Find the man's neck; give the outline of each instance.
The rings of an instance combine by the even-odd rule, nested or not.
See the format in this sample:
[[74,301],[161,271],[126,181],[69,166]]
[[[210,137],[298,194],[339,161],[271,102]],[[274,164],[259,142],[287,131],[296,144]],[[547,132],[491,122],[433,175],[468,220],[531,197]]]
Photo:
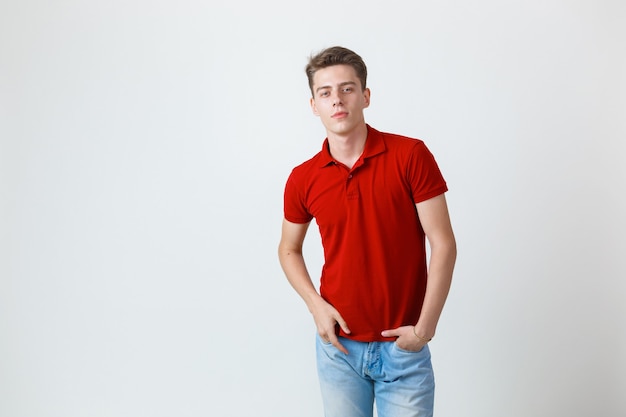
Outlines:
[[367,136],[367,127],[364,123],[362,126],[352,131],[345,135],[338,135],[328,131],[329,150],[334,159],[343,164],[349,168],[352,168],[363,152]]

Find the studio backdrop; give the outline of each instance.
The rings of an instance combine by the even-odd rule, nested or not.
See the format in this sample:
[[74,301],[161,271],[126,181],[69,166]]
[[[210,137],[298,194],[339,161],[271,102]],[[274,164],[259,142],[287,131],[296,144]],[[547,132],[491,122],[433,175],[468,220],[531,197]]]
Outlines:
[[[316,417],[322,415],[314,357],[315,326],[305,306],[284,278],[277,259],[284,184],[292,168],[320,150],[326,132],[309,108],[309,93],[304,67],[310,54],[336,44],[355,50],[367,62],[372,99],[365,120],[377,129],[423,139],[438,161],[450,189],[447,196],[459,251],[452,289],[431,348],[437,383],[436,412],[437,417],[620,417],[626,415],[626,261],[626,167],[626,61],[624,50],[626,9],[623,2],[606,0],[454,1],[271,1],[5,0],[0,3],[0,417]],[[312,226],[305,242],[305,257],[316,283],[324,261],[316,226]]]

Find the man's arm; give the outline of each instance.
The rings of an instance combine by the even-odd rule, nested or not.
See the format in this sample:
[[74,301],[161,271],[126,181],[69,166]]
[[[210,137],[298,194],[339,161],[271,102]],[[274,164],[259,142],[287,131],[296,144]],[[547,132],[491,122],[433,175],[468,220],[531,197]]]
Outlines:
[[339,343],[335,331],[336,323],[340,325],[344,332],[351,333],[347,325],[337,310],[323,299],[318,293],[313,284],[305,264],[302,252],[303,242],[310,223],[300,224],[283,220],[282,231],[278,252],[280,264],[290,284],[302,298],[313,316],[319,335],[325,340],[329,341],[344,353],[348,353],[344,346]]
[[450,288],[454,266],[456,259],[456,243],[449,216],[445,195],[441,195],[417,204],[417,212],[431,249],[426,292],[423,305],[418,323],[414,326],[406,326],[396,329],[387,330],[383,332],[383,336],[388,337],[398,336],[396,343],[402,348],[409,350],[418,350],[433,337]]

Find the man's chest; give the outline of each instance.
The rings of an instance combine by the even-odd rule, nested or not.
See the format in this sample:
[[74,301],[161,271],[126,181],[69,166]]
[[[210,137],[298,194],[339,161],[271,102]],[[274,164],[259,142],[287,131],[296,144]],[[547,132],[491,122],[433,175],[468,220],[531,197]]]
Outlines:
[[399,205],[412,205],[411,189],[401,168],[379,164],[370,164],[351,170],[341,166],[334,165],[323,168],[318,175],[309,183],[305,192],[307,209],[315,218],[321,228],[327,227],[340,226],[348,222],[354,222],[379,220],[393,213],[395,207]]

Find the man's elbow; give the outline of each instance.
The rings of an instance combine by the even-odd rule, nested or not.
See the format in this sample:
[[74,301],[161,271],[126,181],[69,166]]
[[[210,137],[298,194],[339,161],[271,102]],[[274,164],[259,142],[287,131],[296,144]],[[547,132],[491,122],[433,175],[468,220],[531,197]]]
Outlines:
[[302,255],[302,248],[301,246],[297,246],[291,245],[281,241],[278,246],[278,255],[280,259],[284,259],[290,256],[297,255]]
[[432,254],[437,254],[453,264],[455,263],[457,255],[457,245],[453,234],[448,235],[440,237],[439,239],[434,239],[431,243],[431,250]]

